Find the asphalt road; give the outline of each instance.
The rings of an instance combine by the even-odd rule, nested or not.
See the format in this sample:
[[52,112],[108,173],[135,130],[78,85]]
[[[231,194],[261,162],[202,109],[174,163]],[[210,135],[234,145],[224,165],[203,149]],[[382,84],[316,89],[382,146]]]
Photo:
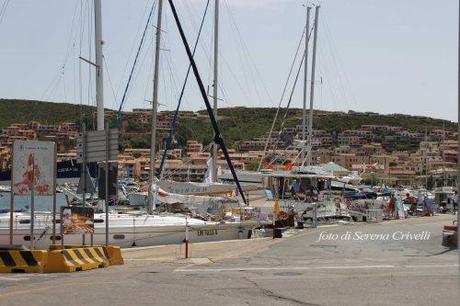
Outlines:
[[158,263],[148,259],[130,260],[123,266],[70,274],[37,275],[25,274],[0,274],[0,305],[220,305],[424,305],[460,305],[459,260],[457,251],[451,251],[441,246],[441,235],[442,225],[454,219],[453,215],[388,222],[379,224],[345,225],[308,230],[289,238],[281,239],[274,243],[270,241],[258,252],[249,253],[242,250],[243,255],[214,262],[205,258],[186,262],[180,261]]

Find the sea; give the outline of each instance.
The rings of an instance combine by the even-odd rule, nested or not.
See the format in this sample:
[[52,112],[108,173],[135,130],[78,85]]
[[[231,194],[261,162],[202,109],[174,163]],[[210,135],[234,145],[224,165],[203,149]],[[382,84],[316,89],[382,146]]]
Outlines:
[[[38,211],[52,211],[52,196],[35,196],[34,202],[35,210]],[[14,205],[14,209],[17,210],[22,209],[29,210],[31,201],[30,196],[15,196]],[[10,192],[0,192],[0,209],[10,209]],[[63,193],[56,193],[56,203],[59,212],[59,208],[63,206],[67,206],[67,202]],[[78,182],[78,178],[69,178],[63,179],[57,178],[57,185],[67,183],[74,184]],[[0,184],[4,186],[9,186],[11,181],[2,181]]]
[[[52,211],[52,196],[35,196],[34,201],[35,211]],[[14,196],[14,209],[17,210],[21,209],[30,210],[31,200],[30,196]],[[0,192],[0,209],[10,209],[11,192]],[[67,205],[65,197],[63,193],[57,193],[56,198],[56,203],[59,212],[59,208]]]

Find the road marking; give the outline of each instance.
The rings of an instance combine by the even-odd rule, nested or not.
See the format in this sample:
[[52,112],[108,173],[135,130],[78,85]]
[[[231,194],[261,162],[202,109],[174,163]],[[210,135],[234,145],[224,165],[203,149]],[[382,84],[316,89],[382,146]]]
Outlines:
[[20,281],[27,280],[30,278],[18,277],[6,277],[0,276],[0,280],[11,281]]
[[0,299],[5,298],[11,296],[19,295],[32,294],[39,293],[45,291],[56,291],[57,288],[66,288],[68,285],[70,291],[70,288],[82,287],[93,286],[103,286],[109,284],[120,284],[120,281],[106,281],[99,283],[93,282],[89,282],[85,280],[84,283],[74,282],[67,282],[56,284],[49,286],[45,286],[33,288],[21,289],[14,291],[0,292]]
[[160,258],[124,258],[124,261],[159,261],[162,259]]
[[362,269],[402,269],[406,268],[410,269],[419,268],[417,269],[434,268],[449,268],[458,267],[458,264],[428,265],[401,265],[403,266],[385,264],[387,265],[364,265],[342,266],[297,266],[275,267],[254,267],[220,268],[210,268],[196,269],[180,268],[173,271],[185,273],[187,272],[208,273],[230,272],[271,271],[276,271],[315,270],[339,270]]
[[408,268],[446,268],[455,267],[459,267],[459,264],[434,264],[432,265],[427,264],[423,265],[407,265],[403,267]]
[[333,269],[368,269],[391,268],[397,267],[393,265],[361,265],[359,266],[297,266],[275,267],[251,267],[229,268],[224,268],[202,269],[192,269],[180,268],[173,271],[176,272],[208,272],[206,273],[225,272],[238,271],[242,272],[247,271],[269,271],[273,270],[273,271],[296,270],[310,270]]

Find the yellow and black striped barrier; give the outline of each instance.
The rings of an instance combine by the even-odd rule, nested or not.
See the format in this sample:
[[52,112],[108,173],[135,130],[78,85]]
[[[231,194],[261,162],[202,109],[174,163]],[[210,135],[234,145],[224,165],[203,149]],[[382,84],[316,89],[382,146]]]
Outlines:
[[123,265],[124,263],[124,261],[121,252],[121,248],[118,246],[105,246],[103,247],[105,255],[108,259],[111,266],[114,265]]
[[52,273],[84,271],[92,269],[103,268],[109,266],[109,261],[102,247],[83,247],[81,248],[55,250],[48,251],[48,261],[44,272]]
[[114,246],[96,246],[92,247],[80,246],[55,246],[47,250],[28,250],[19,248],[11,249],[0,249],[0,273],[58,273],[82,271],[93,269],[102,268],[112,265],[120,265],[124,264],[120,247]]
[[0,273],[43,273],[47,262],[48,254],[46,250],[0,250]]

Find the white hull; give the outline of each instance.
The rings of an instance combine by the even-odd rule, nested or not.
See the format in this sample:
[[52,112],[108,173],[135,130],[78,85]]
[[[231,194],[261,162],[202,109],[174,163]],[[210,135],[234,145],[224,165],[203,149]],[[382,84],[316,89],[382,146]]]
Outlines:
[[[123,220],[116,220],[108,219],[114,224],[110,226],[109,244],[123,247],[164,245],[169,244],[178,244],[183,242],[185,238],[185,218],[170,216],[147,216],[127,217],[122,217]],[[188,239],[191,243],[198,242],[243,239],[248,239],[250,235],[251,230],[258,225],[256,222],[237,222],[225,223],[207,222],[195,219],[188,219]],[[47,248],[52,242],[52,232],[50,224],[46,225],[44,221],[39,223],[36,219],[37,227],[34,231],[36,248]],[[20,245],[30,246],[30,225],[15,222],[13,240],[13,244]],[[9,230],[7,224],[8,218],[0,218],[0,236],[0,245],[5,245],[9,244]],[[95,231],[93,238],[93,244],[105,244],[105,224],[96,224]],[[82,239],[83,235],[78,234],[64,236],[64,244],[82,244]],[[85,243],[89,244],[91,240],[90,234],[85,236]],[[60,230],[58,223],[56,231],[58,239]],[[169,221],[171,224],[164,223]],[[60,240],[56,243],[61,244]]]

